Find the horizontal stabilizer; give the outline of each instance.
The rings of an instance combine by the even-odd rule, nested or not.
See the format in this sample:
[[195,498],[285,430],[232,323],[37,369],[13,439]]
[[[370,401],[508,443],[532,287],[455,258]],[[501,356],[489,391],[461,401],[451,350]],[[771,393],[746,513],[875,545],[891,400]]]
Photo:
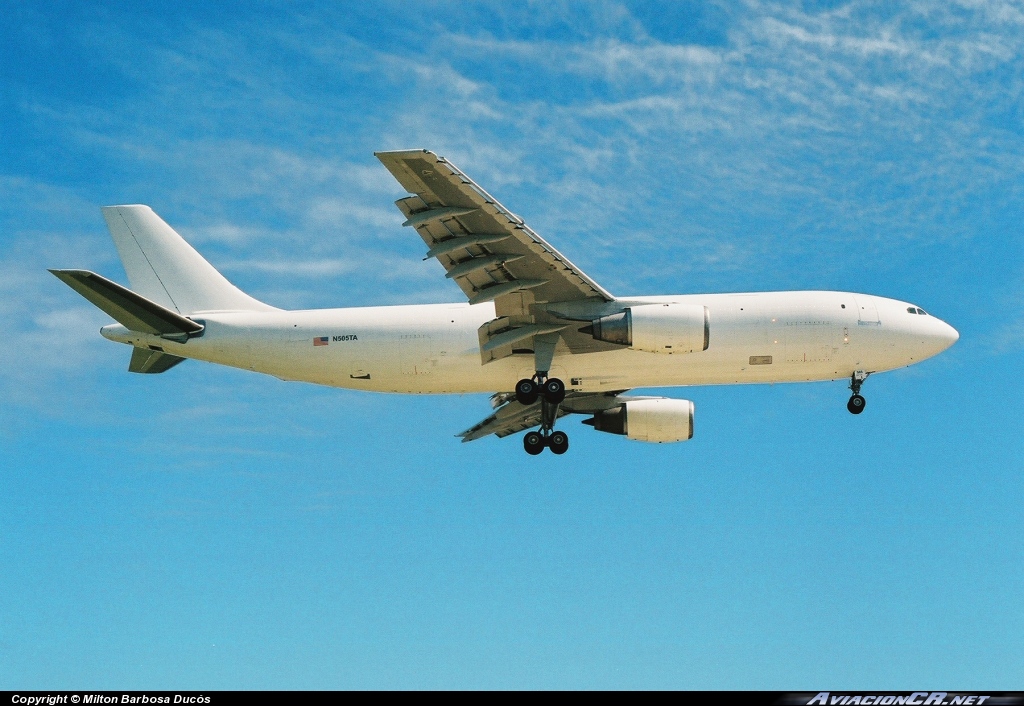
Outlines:
[[99,275],[85,270],[49,270],[56,276],[77,292],[131,331],[153,334],[182,341],[203,331],[203,325],[155,303],[118,284]]
[[134,347],[129,366],[129,372],[148,374],[156,374],[164,372],[186,359],[185,358],[145,348]]

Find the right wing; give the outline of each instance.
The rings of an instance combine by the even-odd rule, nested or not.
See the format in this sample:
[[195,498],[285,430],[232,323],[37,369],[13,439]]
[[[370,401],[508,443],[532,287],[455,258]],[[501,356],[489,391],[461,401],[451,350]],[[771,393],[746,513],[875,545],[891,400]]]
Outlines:
[[[541,424],[541,404],[525,406],[520,403],[511,395],[500,393],[495,398],[495,402],[500,405],[495,413],[458,435],[465,443],[493,434],[501,438]],[[569,391],[558,409],[556,419],[571,414],[591,414],[616,407],[631,399],[651,399],[646,397],[622,397],[622,391],[614,391],[595,393],[586,393]]]
[[[495,433],[500,438],[540,425],[542,421],[542,413],[540,404],[525,406],[513,399],[497,409],[495,413],[458,435],[462,438],[463,443],[475,440]],[[569,413],[560,405],[556,419]]]

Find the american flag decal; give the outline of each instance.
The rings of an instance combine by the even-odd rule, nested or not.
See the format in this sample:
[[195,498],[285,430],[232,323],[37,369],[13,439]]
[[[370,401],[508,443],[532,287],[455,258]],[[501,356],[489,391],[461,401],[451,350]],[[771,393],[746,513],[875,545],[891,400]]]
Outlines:
[[313,340],[313,346],[327,346],[329,341],[329,337],[326,336],[322,337],[315,337]]

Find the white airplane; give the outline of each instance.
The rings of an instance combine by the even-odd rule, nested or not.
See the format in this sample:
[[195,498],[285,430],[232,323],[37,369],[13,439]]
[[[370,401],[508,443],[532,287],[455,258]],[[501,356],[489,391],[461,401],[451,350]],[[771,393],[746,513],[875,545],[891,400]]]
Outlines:
[[949,348],[959,337],[955,329],[909,302],[847,292],[813,291],[613,297],[447,160],[423,149],[375,154],[409,194],[395,203],[428,247],[425,259],[436,259],[469,300],[463,303],[287,311],[264,304],[237,289],[146,205],[109,206],[102,210],[132,289],[85,270],[51,270],[56,276],[120,323],[102,327],[103,337],[133,346],[130,372],[162,373],[185,359],[198,359],[293,380],[368,391],[406,393],[492,393],[493,414],[460,435],[465,442],[493,434],[501,437],[537,427],[523,436],[526,452],[536,455],[546,447],[558,455],[568,450],[568,435],[554,428],[558,417],[582,413],[596,430],[647,442],[677,442],[693,438],[694,404],[687,400],[624,394],[631,388],[850,379],[849,412],[863,412],[862,384],[869,375],[917,363]]

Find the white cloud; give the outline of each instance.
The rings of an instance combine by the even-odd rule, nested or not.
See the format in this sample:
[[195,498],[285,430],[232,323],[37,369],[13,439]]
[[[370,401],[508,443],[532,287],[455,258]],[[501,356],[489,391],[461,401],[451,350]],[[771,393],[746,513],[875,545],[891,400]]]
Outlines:
[[[1015,122],[1022,90],[1022,11],[1017,3],[900,4],[885,8],[858,2],[812,11],[788,4],[752,2],[729,11],[720,44],[660,41],[623,7],[612,3],[588,7],[585,31],[544,33],[544,23],[571,25],[577,11],[558,6],[531,8],[532,32],[501,31],[517,22],[515,10],[495,8],[507,24],[461,28],[454,22],[415,34],[417,41],[366,42],[349,34],[342,19],[309,17],[267,26],[254,20],[228,30],[194,30],[148,43],[116,25],[96,24],[89,40],[104,60],[147,89],[118,102],[85,106],[33,95],[20,104],[24,114],[100,164],[117,164],[124,174],[113,195],[7,179],[9,213],[37,201],[40,218],[12,217],[22,243],[31,231],[74,231],[82,254],[63,251],[60,257],[119,272],[92,197],[147,201],[245,288],[270,301],[275,292],[301,306],[356,291],[361,301],[460,297],[421,256],[423,247],[391,203],[403,191],[369,153],[374,149],[428,147],[450,158],[589,273],[615,291],[651,291],[678,286],[756,287],[770,270],[776,285],[821,286],[806,273],[867,269],[908,257],[908,243],[983,237],[961,214],[981,201],[1020,206],[1024,143]],[[29,260],[7,258],[16,269]]]

